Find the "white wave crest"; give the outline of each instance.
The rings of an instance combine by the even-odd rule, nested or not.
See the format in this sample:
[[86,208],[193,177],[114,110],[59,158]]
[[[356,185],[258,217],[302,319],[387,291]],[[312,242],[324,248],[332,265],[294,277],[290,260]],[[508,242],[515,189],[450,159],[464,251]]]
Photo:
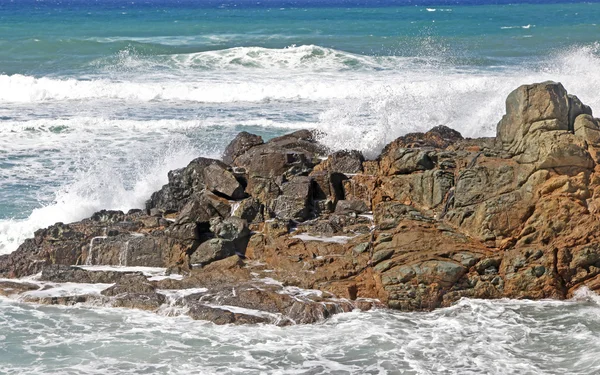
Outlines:
[[102,158],[98,159],[97,163],[77,172],[70,182],[66,182],[56,193],[52,202],[34,210],[25,220],[0,220],[0,255],[14,251],[26,238],[31,238],[35,230],[60,222],[68,223],[83,219],[102,209],[110,209],[126,211],[133,208],[143,208],[145,202],[151,194],[167,182],[167,174],[169,170],[179,168],[185,165],[192,159],[197,156],[193,149],[180,146],[176,148],[168,149],[154,160],[144,163],[130,165],[134,170],[119,170],[113,165]]
[[425,74],[414,72],[400,73],[386,85],[382,85],[373,91],[366,90],[360,100],[346,101],[321,113],[318,128],[322,132],[321,141],[333,149],[358,149],[370,158],[376,157],[384,146],[396,138],[409,132],[426,131],[437,125],[445,125],[460,131],[464,136],[471,137],[494,136],[497,124],[505,111],[505,99],[509,93],[520,85],[551,80],[561,82],[570,94],[576,95],[586,104],[600,112],[600,97],[597,93],[600,87],[600,44],[594,44],[561,52],[534,68],[518,68],[476,73],[439,71]]
[[[0,78],[0,103],[29,103],[74,100],[109,100],[149,102],[154,101],[188,101],[208,103],[261,102],[269,100],[317,100],[342,99],[362,96],[365,90],[372,91],[378,88],[369,88],[370,83],[368,77],[363,83],[354,76],[353,82],[349,82],[340,75],[323,79],[316,75],[283,77],[263,76],[224,76],[214,80],[183,82],[170,80],[155,82],[147,81],[121,82],[104,79],[85,81],[70,79],[37,78],[19,75],[7,76],[3,74]],[[379,88],[383,83],[379,82]]]

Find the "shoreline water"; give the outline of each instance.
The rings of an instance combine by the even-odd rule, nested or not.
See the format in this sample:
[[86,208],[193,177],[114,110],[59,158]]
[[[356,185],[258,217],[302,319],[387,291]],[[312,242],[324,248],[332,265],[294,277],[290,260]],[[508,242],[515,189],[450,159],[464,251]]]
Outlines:
[[[269,327],[243,327],[221,326],[190,320],[184,317],[166,318],[149,313],[97,308],[54,307],[8,304],[0,296],[0,314],[4,326],[0,348],[6,359],[0,365],[0,369],[6,373],[50,374],[59,369],[75,374],[126,373],[164,373],[175,374],[206,373],[301,373],[322,374],[335,372],[350,373],[426,374],[430,373],[493,374],[559,374],[567,371],[574,374],[591,374],[600,366],[594,354],[598,325],[591,324],[598,315],[598,305],[590,302],[522,301],[479,301],[465,300],[453,307],[430,313],[396,313],[383,311],[341,314],[317,326]],[[555,344],[566,341],[571,354],[565,358],[563,347]],[[38,325],[28,328],[21,324],[28,319],[36,320]],[[70,339],[61,338],[68,329]],[[28,348],[25,353],[16,350],[21,347]],[[578,324],[583,318],[588,324]]]

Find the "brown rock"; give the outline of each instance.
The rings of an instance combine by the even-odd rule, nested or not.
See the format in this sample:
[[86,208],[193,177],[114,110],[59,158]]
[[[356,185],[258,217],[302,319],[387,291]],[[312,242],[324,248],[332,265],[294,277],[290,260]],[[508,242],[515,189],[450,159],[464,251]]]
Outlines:
[[260,145],[264,143],[262,137],[243,131],[238,134],[228,145],[225,150],[223,156],[223,162],[227,164],[232,164],[234,160],[252,147]]

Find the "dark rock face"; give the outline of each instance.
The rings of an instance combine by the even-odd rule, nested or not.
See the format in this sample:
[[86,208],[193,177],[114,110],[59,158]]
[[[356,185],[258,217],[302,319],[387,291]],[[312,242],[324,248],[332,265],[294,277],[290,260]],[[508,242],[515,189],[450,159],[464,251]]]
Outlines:
[[35,290],[39,288],[39,286],[34,284],[21,282],[5,281],[0,281],[0,296],[8,297],[13,295],[17,295],[25,292]]
[[363,163],[365,160],[363,154],[357,151],[353,150],[351,151],[338,151],[328,156],[326,160],[315,167],[315,171],[320,171],[325,170],[333,173],[354,174],[363,172]]
[[109,284],[119,282],[122,278],[139,277],[143,276],[141,272],[128,272],[106,271],[99,271],[91,272],[75,266],[56,265],[52,265],[44,268],[38,280],[47,281],[58,283],[96,283]]
[[264,143],[262,137],[243,131],[236,136],[229,144],[226,148],[224,152],[222,160],[225,164],[230,164],[239,156],[243,154],[250,149],[255,146],[260,145]]
[[102,296],[112,297],[111,302],[112,306],[117,307],[135,308],[145,310],[157,310],[166,300],[164,295],[157,293],[155,286],[151,283],[142,275],[125,275],[119,279],[118,283],[101,292]]
[[180,211],[191,199],[195,194],[200,193],[205,190],[229,199],[240,199],[244,197],[244,189],[233,174],[229,166],[220,161],[206,158],[197,158],[191,162],[186,168],[171,171],[168,176],[169,182],[159,191],[154,193],[146,205],[146,209],[150,210],[155,208],[167,213]]
[[[165,305],[185,307],[191,317],[221,324],[266,323],[282,325],[315,322],[336,313],[382,305],[407,311],[428,310],[452,304],[461,298],[568,298],[581,286],[600,291],[600,177],[597,166],[600,159],[600,123],[589,108],[558,83],[548,82],[518,87],[507,99],[506,113],[498,125],[496,139],[464,139],[458,132],[441,125],[427,132],[408,134],[389,143],[376,160],[366,161],[358,151],[327,152],[310,131],[300,131],[264,142],[260,137],[241,132],[227,148],[224,158],[229,165],[202,157],[169,174],[169,183],[152,195],[145,212],[102,211],[79,223],[57,224],[37,232],[14,253],[0,257],[0,277],[19,277],[41,273],[40,282],[71,282],[113,284],[98,295],[27,298],[40,303],[103,303],[115,306],[156,310]],[[139,273],[89,271],[71,265],[136,265],[164,267],[185,277],[151,281]],[[37,284],[1,282],[0,292],[7,295],[35,290]],[[175,300],[168,290],[192,288],[191,292]]]

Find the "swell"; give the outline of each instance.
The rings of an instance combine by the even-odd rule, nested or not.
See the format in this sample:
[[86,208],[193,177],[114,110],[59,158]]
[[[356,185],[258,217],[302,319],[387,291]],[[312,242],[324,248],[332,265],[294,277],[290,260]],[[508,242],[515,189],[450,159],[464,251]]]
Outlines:
[[275,49],[256,47],[242,47],[194,53],[152,56],[145,56],[134,48],[121,49],[116,55],[93,62],[93,73],[78,77],[36,77],[25,75],[0,75],[0,103],[31,102],[67,100],[112,99],[142,101],[165,100],[223,103],[240,101],[257,102],[268,100],[317,100],[355,98],[386,95],[386,91],[393,91],[407,83],[422,82],[459,81],[464,79],[485,81],[496,78],[500,81],[506,77],[524,82],[530,78],[566,79],[571,81],[586,80],[597,83],[600,78],[600,44],[571,47],[543,60],[517,66],[491,67],[463,66],[447,54],[422,57],[374,56],[360,55],[312,45]]

